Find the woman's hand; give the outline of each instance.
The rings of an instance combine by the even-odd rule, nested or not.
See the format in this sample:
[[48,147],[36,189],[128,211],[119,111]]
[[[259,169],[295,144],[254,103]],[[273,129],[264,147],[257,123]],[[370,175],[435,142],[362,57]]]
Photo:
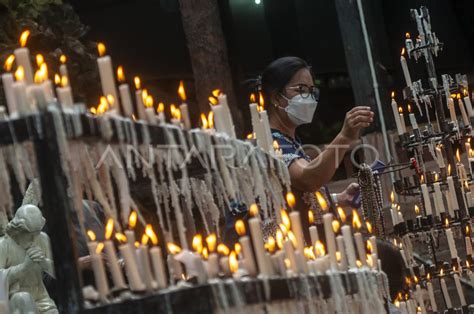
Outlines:
[[341,131],[340,130],[340,135],[352,142],[358,139],[360,134],[360,130],[369,126],[373,121],[374,114],[369,107],[365,106],[357,106],[352,109],[348,112],[347,112],[345,117],[344,124]]
[[337,195],[337,200],[339,205],[346,206],[351,206],[354,198],[360,189],[359,184],[357,183],[350,183],[344,191],[338,194]]

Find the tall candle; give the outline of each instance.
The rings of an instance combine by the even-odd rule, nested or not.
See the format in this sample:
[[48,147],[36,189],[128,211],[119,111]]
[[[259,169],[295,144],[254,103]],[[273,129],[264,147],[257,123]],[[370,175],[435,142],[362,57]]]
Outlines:
[[453,177],[452,176],[448,176],[447,179],[448,188],[450,193],[452,205],[453,208],[449,208],[450,212],[450,216],[451,214],[454,218],[454,210],[455,210],[459,209],[459,205],[457,199],[456,194]]
[[141,88],[141,81],[139,77],[134,77],[134,82],[136,90],[135,93],[135,97],[137,109],[138,119],[141,120],[146,120],[146,116],[145,111],[143,99],[143,92]]
[[408,87],[411,87],[412,85],[412,81],[410,75],[405,57],[403,56],[405,49],[403,49],[402,52],[402,54],[400,58],[400,61],[402,68],[405,80]]
[[453,233],[450,227],[445,231],[446,234],[448,245],[452,259],[456,259],[458,258],[457,251],[454,240]]
[[304,253],[304,244],[305,244],[302,225],[299,212],[295,211],[294,211],[289,214],[289,215],[291,223],[291,228],[293,231],[295,235],[296,239],[297,249],[300,253]]
[[[240,237],[239,238],[239,243],[241,244],[243,256],[244,256],[244,266],[250,276],[255,276],[257,273],[256,265],[255,264],[254,255],[252,251],[252,247],[248,236],[241,234],[245,234],[245,229],[243,229],[243,232],[239,233]],[[245,228],[242,220],[238,220],[236,224],[236,230],[238,227],[238,223],[241,222],[243,228]]]
[[152,262],[152,265],[156,282],[157,282],[159,290],[167,287],[167,277],[163,258],[162,253],[160,247],[156,246],[155,246],[150,249],[150,254]]
[[426,215],[432,215],[432,211],[430,199],[427,186],[426,184],[421,184],[422,196],[423,196],[425,211],[426,211]]
[[402,129],[402,133],[406,133],[407,132],[406,128],[406,124],[405,123],[403,111],[401,107],[400,106],[400,111],[399,115]]
[[235,129],[232,118],[230,109],[228,105],[227,98],[228,97],[224,94],[219,94],[217,97],[220,105],[223,107],[223,117],[225,125],[226,132],[230,137],[235,138],[236,138]]
[[12,84],[12,87],[15,97],[17,109],[19,115],[22,116],[30,112],[31,111],[27,96],[27,88],[25,82],[21,81],[16,81],[16,82]]
[[348,261],[350,268],[357,268],[356,259],[356,257],[354,245],[352,237],[351,227],[346,225],[341,227],[341,231],[344,241],[344,246],[346,250],[347,256]]
[[125,267],[126,273],[130,287],[132,291],[141,291],[145,290],[145,286],[140,277],[137,266],[136,259],[134,252],[134,247],[127,243],[119,246],[119,250],[125,262]]
[[314,246],[315,244],[319,239],[318,231],[316,226],[310,226],[309,229],[310,237],[311,241],[311,245]]
[[132,116],[133,112],[133,104],[129,85],[126,83],[124,71],[122,66],[117,67],[117,76],[120,83],[119,88],[119,92],[122,106],[123,110],[123,115],[130,118]]
[[115,82],[114,73],[110,56],[105,55],[106,51],[105,45],[99,42],[98,47],[99,57],[97,60],[102,89],[103,95],[106,96],[111,95],[114,97],[116,106],[119,107],[119,99]]
[[67,79],[67,77],[63,76],[60,83],[61,85],[56,88],[58,99],[63,108],[71,108],[74,104],[71,87],[69,85]]
[[207,265],[207,269],[208,277],[211,278],[215,278],[218,276],[219,270],[219,257],[217,253],[212,253],[210,254],[209,255]]
[[267,143],[267,139],[265,135],[265,134],[258,110],[258,104],[256,103],[251,103],[249,106],[251,115],[252,129],[257,141],[257,143],[263,150],[268,151],[269,149],[269,143]]
[[140,272],[142,276],[142,281],[144,282],[146,291],[149,292],[153,291],[154,286],[152,273],[150,263],[150,258],[148,252],[148,246],[142,244],[138,247],[136,251],[140,267]]
[[355,232],[354,235],[354,237],[358,254],[359,258],[360,262],[361,260],[362,265],[366,266],[367,265],[366,258],[366,253],[365,249],[364,242],[362,235],[360,232]]
[[421,314],[426,314],[426,310],[424,302],[423,293],[420,284],[417,284],[416,287],[416,297],[419,307],[421,310]]
[[298,266],[294,250],[293,245],[289,240],[284,240],[283,245],[284,251],[287,259],[289,260],[290,264],[290,268],[295,274],[298,273]]
[[461,306],[465,306],[467,305],[463,291],[460,280],[459,276],[456,272],[453,276],[457,292],[460,299]]
[[113,282],[116,289],[122,289],[126,288],[126,286],[122,271],[118,263],[118,261],[114,245],[112,241],[108,240],[107,239],[104,243],[104,249],[108,264],[112,277]]
[[466,107],[469,117],[474,117],[474,113],[469,95],[466,94],[466,95],[463,99],[466,106]]
[[440,214],[445,212],[444,204],[443,203],[443,199],[439,182],[437,182],[433,184],[434,192],[435,213],[435,216],[439,216]]
[[413,130],[418,129],[418,126],[415,115],[414,113],[409,113],[409,118],[411,125],[413,129]]
[[435,299],[433,286],[431,282],[427,282],[427,285],[428,293],[431,305],[431,308],[433,312],[437,312],[437,308],[436,299]]
[[188,106],[186,103],[186,95],[183,81],[180,81],[178,91],[178,93],[182,101],[180,108],[181,113],[184,127],[187,131],[188,130],[192,127],[191,126],[189,115]]
[[449,310],[450,309],[452,308],[452,304],[447,287],[444,277],[442,277],[440,281],[442,292],[443,295],[445,300],[446,306]]
[[248,221],[250,232],[251,237],[257,260],[257,263],[260,274],[268,276],[272,274],[271,265],[268,264],[268,259],[266,258],[264,244],[262,231],[258,217],[251,217]]
[[340,270],[345,271],[347,270],[347,260],[346,251],[344,245],[344,239],[342,235],[337,235],[339,236],[336,236],[337,249],[340,255],[340,259],[339,268]]
[[326,244],[331,267],[333,270],[337,268],[336,251],[336,243],[332,225],[333,219],[333,214],[329,213],[323,215],[323,219],[325,235],[326,239]]
[[454,104],[454,102],[452,98],[449,98],[448,101],[448,107],[450,115],[450,120],[456,123],[454,124],[457,125],[457,119]]
[[31,63],[29,50],[26,46],[27,41],[31,31],[26,30],[21,34],[20,38],[20,42],[21,48],[14,49],[15,60],[17,67],[21,66],[24,70],[25,74],[25,79],[28,84],[33,84],[34,82],[33,68]]
[[437,146],[435,150],[436,154],[436,160],[439,168],[445,168],[444,158],[443,157],[441,149],[438,147]]
[[93,271],[97,290],[99,294],[99,298],[102,303],[107,303],[107,296],[109,292],[109,288],[105,271],[101,255],[94,253],[90,255],[90,257]]
[[15,95],[13,90],[14,78],[12,73],[4,73],[6,74],[2,74],[2,80],[4,91],[5,96],[9,113],[12,118],[13,115],[13,117],[17,115],[17,109]]
[[468,236],[466,236],[465,239],[466,255],[468,256],[472,256],[472,242],[470,237]]
[[392,91],[392,98],[391,105],[395,121],[398,134],[401,135],[403,134],[402,124],[401,123],[398,109],[398,105],[395,100],[394,98],[394,94]]
[[470,125],[469,119],[463,102],[462,101],[460,97],[458,99],[458,103],[461,113],[463,121],[464,126],[466,126]]
[[268,152],[272,153],[274,150],[272,143],[273,143],[273,140],[270,127],[268,115],[266,110],[263,110],[260,114],[264,136],[266,137],[266,141],[268,144]]

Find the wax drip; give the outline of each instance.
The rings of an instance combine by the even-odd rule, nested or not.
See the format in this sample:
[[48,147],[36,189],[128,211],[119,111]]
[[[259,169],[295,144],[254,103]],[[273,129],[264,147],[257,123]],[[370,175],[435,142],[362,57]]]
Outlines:
[[[99,182],[104,191],[112,210],[115,214],[114,217],[117,218],[117,210],[115,197],[113,187],[111,181],[110,173],[111,169],[108,160],[100,164],[100,167],[96,167],[96,171],[97,173]],[[94,157],[94,160],[101,160],[101,155],[105,153],[106,151],[103,144],[99,142],[92,149],[92,153]]]
[[149,177],[151,181],[151,185],[152,193],[156,209],[157,217],[158,215],[158,220],[160,227],[163,232],[167,232],[167,230],[165,227],[164,223],[164,219],[162,209],[160,205],[159,189],[157,180],[154,167],[151,167],[149,173]]
[[204,210],[204,204],[203,199],[204,197],[200,190],[200,187],[201,181],[195,178],[191,178],[191,184],[193,197],[196,205],[199,211],[207,234],[210,234],[210,231],[208,222],[207,217]]
[[[10,192],[11,190],[11,184],[7,166],[4,156],[4,150],[0,148],[0,192],[1,198],[0,200],[1,204],[0,211],[5,214],[11,215],[13,214],[11,210],[13,206],[13,200]],[[0,225],[0,229],[2,228]]]
[[[130,210],[131,206],[130,201],[130,191],[129,186],[128,179],[123,166],[120,160],[115,159],[111,166],[112,176],[118,188],[119,194],[119,198],[121,209],[121,217],[123,222],[127,221],[130,214]],[[115,156],[118,156],[118,147],[112,147]],[[116,219],[118,216],[112,216]]]

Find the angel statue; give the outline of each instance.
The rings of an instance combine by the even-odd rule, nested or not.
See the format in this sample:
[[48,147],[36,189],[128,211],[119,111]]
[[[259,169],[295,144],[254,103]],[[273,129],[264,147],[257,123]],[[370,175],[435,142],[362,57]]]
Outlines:
[[7,306],[9,313],[58,313],[55,303],[49,296],[43,282],[43,271],[54,278],[53,262],[50,248],[49,237],[41,231],[46,223],[39,208],[31,204],[27,204],[18,208],[13,219],[6,225],[4,237],[0,237],[0,303]]

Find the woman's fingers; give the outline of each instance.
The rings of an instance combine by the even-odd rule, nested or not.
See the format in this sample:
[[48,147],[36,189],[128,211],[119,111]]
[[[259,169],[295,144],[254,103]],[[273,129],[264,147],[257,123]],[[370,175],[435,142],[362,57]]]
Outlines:
[[370,116],[358,115],[349,119],[349,123],[352,127],[353,126],[357,124],[362,122],[365,123],[371,123],[373,120],[374,119]]

